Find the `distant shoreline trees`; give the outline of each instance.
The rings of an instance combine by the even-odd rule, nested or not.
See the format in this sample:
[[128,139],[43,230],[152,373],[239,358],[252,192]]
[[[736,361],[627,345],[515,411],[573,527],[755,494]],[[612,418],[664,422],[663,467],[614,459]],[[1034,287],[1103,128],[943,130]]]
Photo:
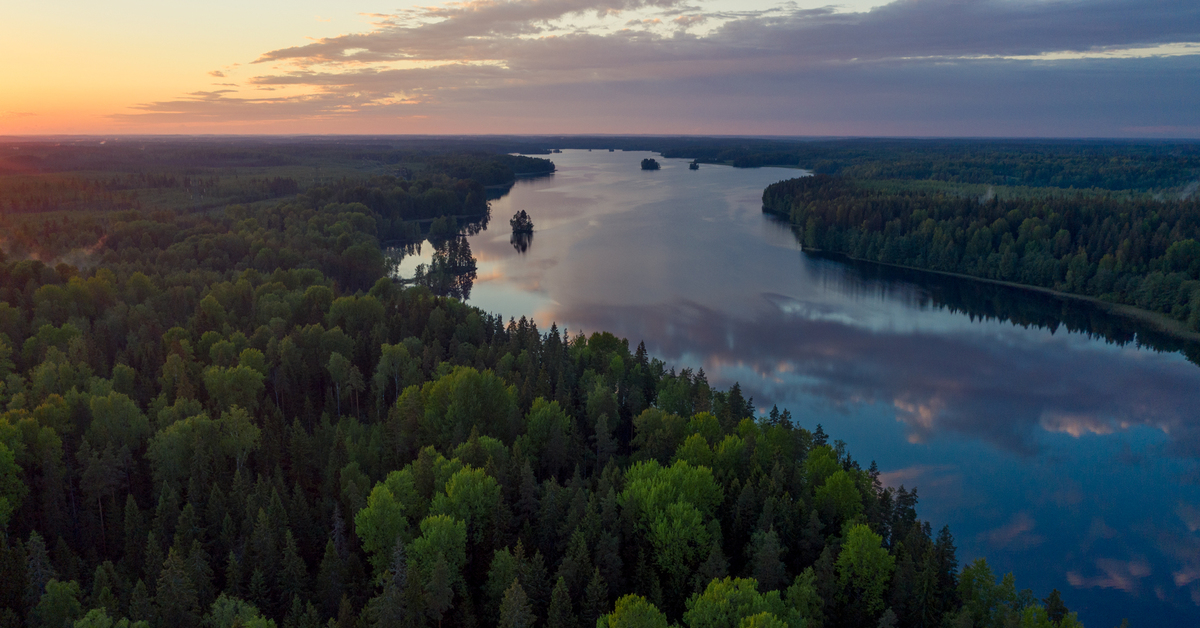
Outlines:
[[1049,195],[1024,198],[970,197],[937,190],[911,189],[896,181],[866,181],[819,175],[774,183],[763,192],[763,211],[789,219],[805,247],[845,254],[859,259],[1000,280],[1088,296],[1164,314],[1200,331],[1200,203],[1195,197],[1187,200],[1121,199],[1106,195]]

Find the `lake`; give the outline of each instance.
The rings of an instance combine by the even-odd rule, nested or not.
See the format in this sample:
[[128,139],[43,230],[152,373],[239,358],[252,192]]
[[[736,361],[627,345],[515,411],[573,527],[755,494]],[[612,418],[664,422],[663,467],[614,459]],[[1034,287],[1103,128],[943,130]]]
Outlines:
[[[1198,351],[1083,303],[957,279],[803,254],[789,227],[761,213],[761,191],[771,183],[805,173],[785,168],[738,169],[706,165],[690,172],[686,162],[638,152],[568,151],[551,156],[559,169],[553,176],[521,180],[492,204],[491,227],[468,238],[479,265],[469,303],[507,317],[531,316],[545,332],[553,321],[570,332],[609,330],[676,367],[703,368],[711,384],[722,389],[738,382],[763,413],[776,403],[809,430],[821,423],[832,439],[844,440],[855,460],[877,462],[888,485],[918,487],[920,518],[952,527],[962,564],[984,555],[997,573],[1014,572],[1018,586],[1043,597],[1056,587],[1089,628],[1110,628],[1127,616],[1133,625],[1200,625],[1200,370],[1180,350]],[[537,229],[524,253],[510,242],[509,217],[522,208],[532,217]],[[431,255],[428,244],[401,265],[402,276]],[[640,160],[658,157],[662,170],[641,171]]]

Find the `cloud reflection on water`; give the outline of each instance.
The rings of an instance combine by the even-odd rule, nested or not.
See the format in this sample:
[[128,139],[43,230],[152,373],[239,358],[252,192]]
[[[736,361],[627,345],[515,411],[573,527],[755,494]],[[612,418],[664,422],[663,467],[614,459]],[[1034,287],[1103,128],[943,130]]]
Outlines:
[[579,303],[562,305],[552,316],[591,329],[606,329],[633,339],[645,338],[650,351],[671,363],[699,357],[711,378],[719,380],[732,365],[754,370],[762,379],[741,384],[762,403],[781,398],[797,387],[839,405],[850,399],[892,406],[913,442],[924,442],[945,431],[980,438],[1010,451],[1031,454],[1038,450],[1036,435],[1039,430],[1065,433],[1077,438],[1145,426],[1167,433],[1176,453],[1195,454],[1199,449],[1195,408],[1200,407],[1200,371],[1174,356],[1129,352],[1097,359],[1095,349],[1074,347],[1066,339],[1014,328],[1003,333],[1004,342],[978,334],[873,331],[820,315],[795,315],[805,308],[759,308],[756,316],[746,319],[683,300],[653,306],[617,306]]

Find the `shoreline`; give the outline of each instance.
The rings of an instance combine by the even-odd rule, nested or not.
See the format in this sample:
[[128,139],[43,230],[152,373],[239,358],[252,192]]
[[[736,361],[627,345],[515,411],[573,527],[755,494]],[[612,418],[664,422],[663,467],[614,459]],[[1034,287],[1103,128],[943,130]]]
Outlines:
[[1147,310],[1131,305],[1105,301],[1095,297],[1070,293],[1043,287],[946,271],[936,270],[854,257],[847,254],[801,245],[801,253],[812,253],[881,266],[939,275],[1033,292],[1064,299],[1070,299],[1088,303],[1110,314],[1144,323],[1159,332],[1184,341],[1200,342],[1200,332],[1189,331],[1183,323],[1160,313]]
[[504,183],[483,186],[485,190],[499,190],[509,188],[515,184],[518,180],[528,178],[533,178],[552,175],[556,172],[552,170],[550,171],[540,172],[514,173],[514,178]]

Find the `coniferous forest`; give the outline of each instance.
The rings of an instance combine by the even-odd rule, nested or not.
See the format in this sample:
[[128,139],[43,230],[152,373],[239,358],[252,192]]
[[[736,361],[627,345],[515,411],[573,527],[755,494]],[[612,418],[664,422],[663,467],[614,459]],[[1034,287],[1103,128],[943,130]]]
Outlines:
[[1054,191],[1002,198],[993,192],[976,197],[950,189],[904,186],[892,180],[884,182],[823,175],[778,182],[764,190],[763,210],[789,220],[805,247],[850,255],[856,258],[1036,286],[1134,306],[1166,315],[1185,324],[1190,331],[1200,330],[1200,204],[1192,192],[1173,198],[1116,195],[1098,191]]
[[[612,334],[575,335],[524,320],[506,320],[463,304],[444,280],[409,287],[392,279],[382,243],[431,237],[443,243],[445,261],[475,268],[456,221],[487,220],[485,188],[520,167],[551,170],[545,163],[433,152],[404,161],[408,173],[277,185],[260,176],[245,203],[38,213],[34,202],[4,217],[5,249],[0,265],[0,626],[36,628],[138,626],[402,628],[758,628],[1078,626],[1058,592],[1020,590],[1012,577],[993,573],[983,558],[960,565],[952,532],[919,519],[917,489],[884,487],[874,464],[863,464],[800,408],[759,413],[738,387],[714,391],[702,371],[677,370]],[[74,198],[53,182],[82,180],[57,173],[39,189],[43,199]]]

